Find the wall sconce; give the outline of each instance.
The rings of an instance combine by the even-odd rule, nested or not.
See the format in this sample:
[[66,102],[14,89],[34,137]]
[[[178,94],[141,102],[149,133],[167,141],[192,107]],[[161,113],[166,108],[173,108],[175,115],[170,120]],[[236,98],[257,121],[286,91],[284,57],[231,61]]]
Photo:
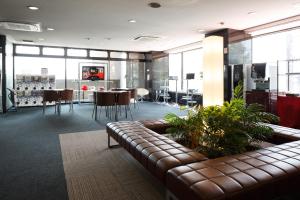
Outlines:
[[222,105],[224,101],[224,52],[223,37],[217,36],[209,36],[204,39],[203,44],[203,48],[204,52],[203,57],[203,67],[204,65],[203,72],[203,106]]

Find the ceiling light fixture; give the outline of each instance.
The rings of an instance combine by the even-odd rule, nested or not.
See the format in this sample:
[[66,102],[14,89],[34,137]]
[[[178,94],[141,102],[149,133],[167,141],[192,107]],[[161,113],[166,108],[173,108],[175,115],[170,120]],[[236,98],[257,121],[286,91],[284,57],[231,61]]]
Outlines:
[[160,8],[161,6],[161,4],[157,2],[152,2],[148,4],[149,7],[154,8]]
[[127,21],[131,23],[136,23],[136,20],[135,19],[131,19]]
[[56,29],[48,27],[47,30],[50,31],[54,31]]
[[223,22],[218,23],[222,26],[226,23]]
[[33,6],[27,6],[28,9],[33,10],[39,10],[39,7]]

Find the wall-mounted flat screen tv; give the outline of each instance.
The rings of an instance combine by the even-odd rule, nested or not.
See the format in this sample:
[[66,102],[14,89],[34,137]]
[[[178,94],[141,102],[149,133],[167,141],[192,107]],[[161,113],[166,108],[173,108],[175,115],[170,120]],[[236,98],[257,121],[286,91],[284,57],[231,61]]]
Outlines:
[[105,68],[102,66],[83,66],[82,69],[82,80],[93,80],[91,81],[100,80],[105,80]]
[[251,69],[251,78],[258,79],[263,79],[265,78],[266,68],[266,63],[255,63],[257,64],[252,64]]
[[195,74],[193,73],[187,73],[186,76],[187,81],[188,80],[193,79],[195,78]]

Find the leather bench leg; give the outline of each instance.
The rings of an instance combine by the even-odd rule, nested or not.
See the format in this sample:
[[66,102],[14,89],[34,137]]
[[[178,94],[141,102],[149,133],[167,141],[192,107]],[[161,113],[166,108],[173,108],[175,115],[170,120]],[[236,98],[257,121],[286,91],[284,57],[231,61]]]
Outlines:
[[108,139],[108,148],[112,148],[119,147],[121,146],[119,144],[115,145],[111,145],[111,137],[109,133],[107,133]]
[[173,193],[168,190],[166,190],[166,200],[178,200],[178,199]]

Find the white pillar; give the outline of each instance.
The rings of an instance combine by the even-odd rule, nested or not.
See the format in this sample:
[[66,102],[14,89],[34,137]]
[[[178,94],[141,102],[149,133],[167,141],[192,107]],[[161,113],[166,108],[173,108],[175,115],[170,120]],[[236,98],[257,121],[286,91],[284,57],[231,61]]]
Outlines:
[[203,61],[203,106],[218,105],[222,105],[224,101],[224,59],[223,48],[224,50],[223,41],[223,37],[217,36],[210,36],[205,38],[203,44],[204,48]]

